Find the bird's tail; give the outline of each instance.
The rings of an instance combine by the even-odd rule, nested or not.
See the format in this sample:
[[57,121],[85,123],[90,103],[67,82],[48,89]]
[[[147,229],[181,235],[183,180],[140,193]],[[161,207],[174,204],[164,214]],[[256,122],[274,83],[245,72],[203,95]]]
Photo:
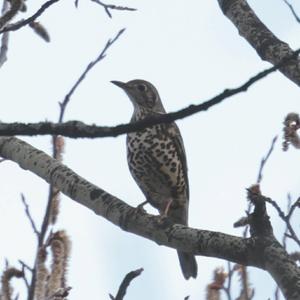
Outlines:
[[197,276],[197,263],[195,257],[191,254],[186,252],[178,251],[177,251],[180,264],[182,272],[184,276],[187,280],[191,277],[196,278]]

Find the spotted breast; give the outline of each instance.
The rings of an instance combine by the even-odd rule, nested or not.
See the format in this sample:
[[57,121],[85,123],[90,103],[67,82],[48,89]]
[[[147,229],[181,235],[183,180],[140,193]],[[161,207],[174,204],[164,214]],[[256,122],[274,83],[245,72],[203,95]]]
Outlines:
[[[188,221],[189,189],[186,158],[183,142],[179,129],[175,123],[168,124],[159,124],[127,135],[127,156],[129,168],[133,177],[145,196],[147,201],[154,207],[158,209],[161,215],[165,215],[175,223],[186,225]],[[133,80],[126,83],[118,81],[113,81],[113,83],[122,88],[128,95],[134,107],[134,111],[131,121],[132,122],[159,115],[164,114],[165,110],[158,93],[155,87],[149,82],[142,80]],[[197,276],[197,264],[193,255],[182,251],[177,251],[181,267],[183,274],[186,279]]]

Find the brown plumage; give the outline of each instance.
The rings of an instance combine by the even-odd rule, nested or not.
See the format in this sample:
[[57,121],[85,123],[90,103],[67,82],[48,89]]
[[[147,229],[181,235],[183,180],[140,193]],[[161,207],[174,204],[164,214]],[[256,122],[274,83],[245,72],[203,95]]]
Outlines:
[[[182,138],[179,129],[175,123],[155,125],[137,132],[127,134],[127,156],[129,168],[132,175],[136,182],[143,192],[148,202],[153,206],[158,209],[161,215],[166,214],[175,223],[187,225],[188,219],[189,191],[186,157]],[[146,117],[164,114],[165,111],[158,93],[155,87],[149,82],[142,80],[133,80],[126,83],[115,81],[111,82],[123,89],[129,97],[134,106],[134,110],[131,122],[137,121]],[[197,276],[197,265],[194,256],[185,252],[178,251],[178,256],[183,274],[186,279]]]

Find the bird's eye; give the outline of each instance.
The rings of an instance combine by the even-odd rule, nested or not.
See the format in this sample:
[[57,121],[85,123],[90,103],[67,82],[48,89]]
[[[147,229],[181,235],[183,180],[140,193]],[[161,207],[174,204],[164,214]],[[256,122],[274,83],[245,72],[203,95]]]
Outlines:
[[138,84],[137,87],[138,90],[142,92],[146,91],[147,89],[146,85],[142,84]]

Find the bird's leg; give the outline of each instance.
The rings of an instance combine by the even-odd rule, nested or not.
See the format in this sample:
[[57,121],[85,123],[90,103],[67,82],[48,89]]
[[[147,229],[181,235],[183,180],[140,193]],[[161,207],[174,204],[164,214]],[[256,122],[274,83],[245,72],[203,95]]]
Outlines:
[[168,215],[168,213],[172,203],[173,203],[173,199],[172,199],[168,200],[168,201],[162,216],[165,217],[169,216]]
[[168,199],[166,206],[162,210],[158,210],[160,211],[159,222],[159,223],[163,223],[166,219],[168,217],[168,213],[171,205],[173,203],[173,199]]

